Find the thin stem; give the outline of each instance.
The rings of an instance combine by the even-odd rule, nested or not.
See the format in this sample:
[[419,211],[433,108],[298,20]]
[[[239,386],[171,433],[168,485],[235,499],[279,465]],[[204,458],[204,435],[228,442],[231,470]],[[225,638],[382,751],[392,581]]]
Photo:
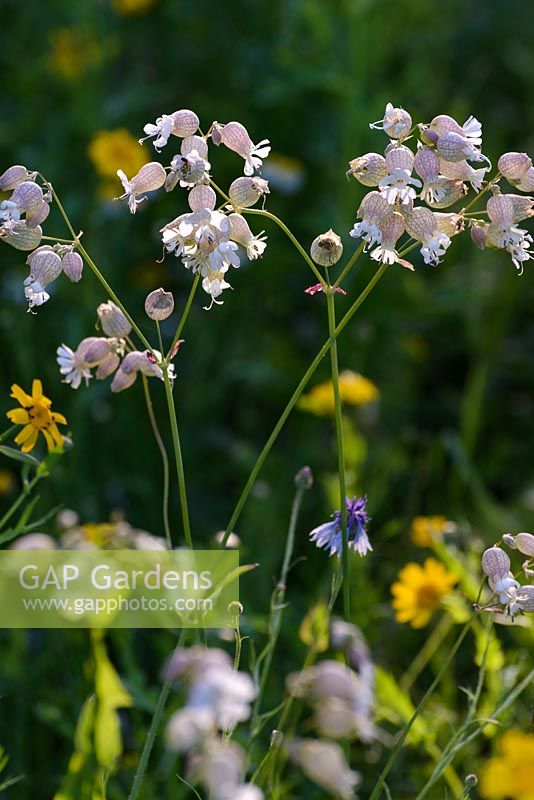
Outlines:
[[362,242],[355,252],[352,255],[333,285],[334,289],[340,286],[341,282],[352,268],[354,264],[362,253],[364,249],[366,242],[362,240]]
[[162,337],[160,324],[158,320],[155,321],[157,332],[158,344],[162,359],[163,359],[164,354]]
[[11,436],[11,435],[19,426],[15,425],[12,425],[5,431],[0,435],[0,442],[4,441]]
[[189,549],[193,549],[190,525],[185,479],[185,475],[182,456],[176,413],[170,380],[166,366],[164,366],[163,371],[165,390],[172,436],[173,447],[175,458],[179,490],[183,527],[185,540]]
[[175,346],[178,341],[187,320],[200,279],[200,273],[196,273],[186,304],[178,325],[170,348],[167,355],[167,359],[169,359]]
[[147,411],[155,439],[161,455],[163,470],[163,493],[162,506],[163,522],[168,550],[172,549],[172,539],[169,520],[169,461],[167,453],[157,422],[154,410],[147,377],[141,373],[142,382],[147,409]]
[[346,488],[345,460],[342,410],[340,393],[339,380],[338,352],[337,348],[335,310],[335,295],[330,291],[326,294],[328,317],[328,324],[330,339],[331,376],[333,388],[335,413],[335,422],[338,468],[338,474],[341,517],[343,589],[343,604],[345,621],[350,622],[350,592],[348,538],[347,523]]
[[404,727],[378,780],[368,800],[378,800],[380,795],[385,781],[415,721],[425,708],[427,703],[433,694],[461,645],[471,626],[472,621],[477,613],[475,612],[465,625],[453,646],[446,657],[441,667],[434,680],[419,703],[411,717]]
[[45,475],[37,474],[24,488],[20,494],[11,506],[5,513],[0,520],[0,530],[1,530],[20,506],[24,500],[31,492],[35,486]]
[[[229,536],[233,529],[239,517],[264,463],[286,421],[308,383],[328,351],[331,345],[330,337],[323,345],[306,371],[290,398],[260,454],[249,476],[232,514],[226,529],[225,534],[220,544],[221,549],[225,547]],[[352,318],[358,309],[388,269],[388,264],[382,264],[368,284],[344,316],[334,332],[336,339]]]
[[54,237],[44,235],[40,238],[45,241],[53,241],[60,244],[74,245],[76,242],[73,240],[66,239],[62,238]]
[[53,197],[64,220],[73,238],[73,242],[84,258],[98,280],[111,298],[120,309],[141,341],[148,351],[154,355],[152,347],[146,338],[124,306],[94,262],[80,241],[60,200],[52,185],[43,178],[49,187]]
[[423,646],[399,681],[400,688],[407,692],[413,685],[415,681],[425,667],[455,623],[449,614],[444,614],[432,632],[426,640]]
[[313,272],[320,284],[324,287],[326,286],[325,280],[311,258],[294,235],[281,219],[270,212],[259,209],[241,209],[240,211],[243,215],[250,214],[266,217],[277,224],[290,240]]
[[488,191],[492,185],[499,181],[502,176],[500,172],[497,172],[494,178],[489,180],[484,188],[477,194],[473,198],[461,211],[460,214],[462,215],[478,201],[482,195]]

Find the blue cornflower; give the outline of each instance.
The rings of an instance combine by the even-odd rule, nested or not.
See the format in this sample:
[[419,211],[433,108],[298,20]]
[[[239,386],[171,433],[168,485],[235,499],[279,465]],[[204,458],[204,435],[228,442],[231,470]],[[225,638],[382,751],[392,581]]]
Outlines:
[[[369,519],[366,509],[367,498],[351,498],[346,497],[347,519],[347,534],[348,546],[362,556],[373,549],[369,540],[366,529]],[[336,511],[331,522],[324,523],[311,531],[310,540],[316,543],[317,547],[330,550],[330,555],[342,555],[342,530],[341,511]]]

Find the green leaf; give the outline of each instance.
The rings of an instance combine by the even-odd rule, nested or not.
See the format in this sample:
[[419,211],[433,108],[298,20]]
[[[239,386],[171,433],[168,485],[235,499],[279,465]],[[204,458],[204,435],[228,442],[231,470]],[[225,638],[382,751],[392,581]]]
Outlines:
[[35,467],[40,467],[40,463],[35,457],[14,448],[4,445],[0,445],[0,454],[4,455],[7,457],[25,464],[29,464]]
[[[409,721],[415,712],[415,708],[408,694],[400,688],[394,677],[379,667],[376,668],[376,697],[379,716],[401,727]],[[435,738],[434,732],[427,727],[423,717],[419,716],[414,722],[406,740],[409,744],[416,745]]]

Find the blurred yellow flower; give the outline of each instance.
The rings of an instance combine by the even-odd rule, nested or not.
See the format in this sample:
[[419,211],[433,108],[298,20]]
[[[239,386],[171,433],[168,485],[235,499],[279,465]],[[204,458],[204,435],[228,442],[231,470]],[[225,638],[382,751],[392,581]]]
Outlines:
[[154,0],[112,0],[112,5],[114,10],[121,14],[127,15],[130,14],[142,13],[150,8],[154,5]]
[[481,771],[479,787],[480,796],[489,800],[530,800],[534,800],[534,734],[512,730],[503,734],[499,742],[500,755],[489,759]]
[[435,515],[433,516],[417,516],[412,520],[411,527],[411,537],[413,542],[420,547],[430,547],[436,538],[441,538],[445,533],[454,531],[456,527],[454,523],[441,515]]
[[50,411],[51,401],[42,394],[42,384],[40,380],[34,378],[32,386],[32,396],[28,395],[16,384],[12,385],[10,396],[17,400],[22,407],[8,411],[6,415],[14,424],[25,426],[15,439],[15,443],[21,446],[22,452],[28,452],[33,449],[37,441],[39,433],[43,433],[49,452],[56,447],[62,448],[63,444],[63,439],[57,427],[57,423],[67,425],[67,421],[62,414]]
[[78,28],[63,27],[51,31],[49,35],[50,51],[48,59],[51,71],[68,80],[75,80],[81,77],[86,70],[100,61],[102,56],[101,49],[98,42],[82,29]]
[[113,538],[117,531],[117,525],[110,523],[88,523],[81,526],[81,530],[86,541],[97,547],[102,547],[104,548],[111,544]]
[[[116,174],[117,169],[121,169],[129,176],[135,175],[146,161],[146,153],[136,139],[124,128],[107,131],[100,131],[95,134],[88,146],[88,154],[98,174],[105,179],[114,179],[118,181]],[[121,187],[117,186],[114,191],[116,192]]]
[[394,597],[392,605],[396,613],[395,617],[398,622],[405,623],[409,622],[412,628],[423,628],[428,624],[434,612],[440,607],[442,599],[451,589],[457,581],[457,577],[446,570],[444,566],[435,559],[429,557],[422,566],[414,562],[408,563],[399,573],[399,580],[392,585],[391,592]]
[[[379,391],[375,384],[360,374],[350,371],[343,371],[339,377],[340,396],[342,403],[356,406],[368,404],[377,399],[379,395]],[[333,385],[330,380],[313,387],[310,392],[302,396],[298,402],[297,407],[302,410],[321,416],[333,415],[335,410]]]
[[3,469],[0,472],[0,495],[8,495],[14,490],[16,483],[15,477],[14,473],[9,470]]

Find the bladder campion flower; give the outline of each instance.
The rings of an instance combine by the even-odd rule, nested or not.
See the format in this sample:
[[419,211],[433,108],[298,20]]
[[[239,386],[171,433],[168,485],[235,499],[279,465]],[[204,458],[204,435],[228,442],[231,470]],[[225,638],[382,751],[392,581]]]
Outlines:
[[481,771],[479,787],[480,795],[488,800],[504,800],[508,798],[515,800],[532,800],[534,796],[534,734],[521,732],[516,730],[510,730],[502,735],[499,741],[499,755],[489,759]]
[[409,622],[412,628],[423,628],[428,624],[433,614],[440,606],[443,598],[457,582],[457,576],[447,571],[443,565],[435,559],[429,557],[422,566],[413,562],[408,563],[399,573],[399,580],[392,585],[391,590],[394,597],[392,605],[396,612],[395,616],[397,621],[403,623]]
[[456,528],[455,523],[449,520],[443,515],[435,515],[431,516],[417,516],[412,520],[411,527],[411,536],[412,540],[417,546],[424,547],[431,547],[435,539],[441,538],[444,534],[453,532]]
[[[344,404],[356,406],[365,405],[375,401],[379,396],[379,391],[374,383],[360,374],[346,369],[339,376],[339,385],[341,400]],[[333,415],[335,410],[333,386],[332,381],[327,381],[313,387],[310,392],[302,396],[298,403],[298,408],[320,416]]]
[[[366,529],[369,519],[366,509],[367,498],[351,498],[346,497],[347,517],[347,532],[348,546],[362,556],[373,549],[369,540]],[[343,548],[342,541],[342,530],[341,511],[336,511],[331,522],[325,523],[317,527],[310,532],[310,540],[316,543],[317,547],[330,550],[330,556],[335,554],[340,556]]]
[[11,396],[20,403],[21,408],[16,408],[7,412],[7,416],[13,424],[25,426],[15,439],[15,443],[21,446],[22,452],[28,452],[33,449],[37,441],[39,433],[43,434],[49,451],[63,447],[63,439],[57,427],[57,423],[62,424],[67,424],[66,418],[60,413],[51,411],[51,400],[44,396],[42,392],[42,384],[40,380],[34,378],[32,386],[32,396],[26,394],[21,387],[15,384],[11,388]]

